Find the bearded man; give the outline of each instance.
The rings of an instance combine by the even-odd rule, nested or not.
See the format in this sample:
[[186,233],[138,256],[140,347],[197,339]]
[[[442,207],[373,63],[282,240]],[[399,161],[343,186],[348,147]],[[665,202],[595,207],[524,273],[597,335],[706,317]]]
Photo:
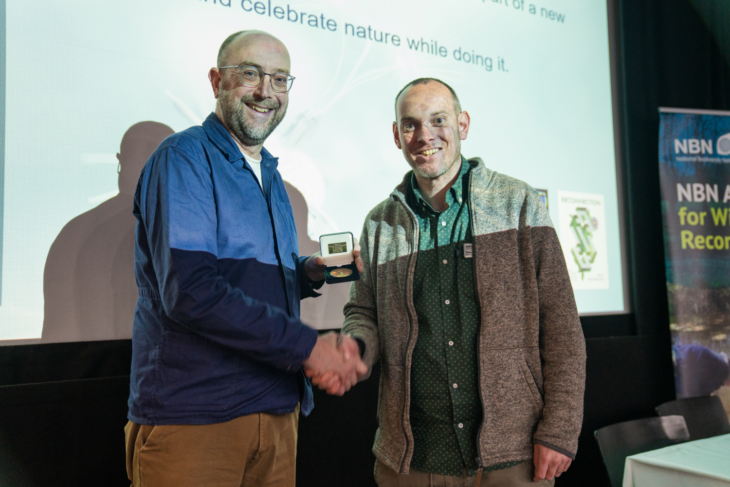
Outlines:
[[294,77],[290,73],[290,55],[282,42],[263,31],[242,31],[229,36],[220,47],[217,66],[208,73],[217,103],[216,111],[202,124],[166,138],[149,159],[139,179],[135,195],[135,270],[139,291],[133,330],[133,354],[126,443],[128,475],[134,486],[251,486],[294,487],[298,411],[308,414],[313,408],[311,386],[303,371],[310,375],[330,374],[338,379],[337,394],[349,389],[366,370],[359,357],[345,353],[348,338],[332,335],[322,336],[299,321],[300,298],[316,296],[324,278],[321,256],[299,257],[296,230],[292,210],[275,159],[262,147],[265,140],[283,119]]

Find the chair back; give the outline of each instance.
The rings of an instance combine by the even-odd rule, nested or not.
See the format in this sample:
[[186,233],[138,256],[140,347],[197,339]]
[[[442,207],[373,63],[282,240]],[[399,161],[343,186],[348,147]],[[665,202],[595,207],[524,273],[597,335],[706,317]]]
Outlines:
[[611,482],[612,487],[622,487],[625,462],[627,456],[661,448],[690,440],[684,417],[677,415],[627,421],[597,429],[594,434]]
[[717,396],[704,396],[679,399],[661,404],[656,409],[658,416],[680,415],[684,417],[692,441],[726,434],[730,434],[730,423],[721,401]]

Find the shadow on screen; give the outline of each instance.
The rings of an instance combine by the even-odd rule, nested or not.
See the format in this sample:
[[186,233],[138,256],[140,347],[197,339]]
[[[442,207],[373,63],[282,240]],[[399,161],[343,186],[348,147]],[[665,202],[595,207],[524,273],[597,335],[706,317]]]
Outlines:
[[[138,294],[134,273],[134,237],[135,219],[132,213],[134,192],[139,175],[147,160],[155,149],[173,130],[165,125],[155,122],[140,122],[129,128],[122,138],[119,158],[119,194],[69,221],[64,227],[50,248],[44,271],[44,323],[41,342],[63,342],[126,339],[131,338],[134,312]],[[342,309],[349,296],[349,285],[324,286],[323,297],[303,300],[301,310],[303,322],[319,328],[340,328],[343,320]],[[302,193],[291,184],[285,183],[293,207],[301,256],[319,251],[319,243],[307,237],[308,207]]]
[[119,163],[119,194],[69,221],[64,227],[50,248],[44,271],[44,321],[42,342],[59,342],[125,339],[131,338],[133,318],[138,293],[134,273],[134,237],[135,219],[132,213],[134,192],[139,175],[148,158],[160,143],[175,131],[160,123],[147,121],[135,124],[128,129],[122,138],[120,152],[117,156]]

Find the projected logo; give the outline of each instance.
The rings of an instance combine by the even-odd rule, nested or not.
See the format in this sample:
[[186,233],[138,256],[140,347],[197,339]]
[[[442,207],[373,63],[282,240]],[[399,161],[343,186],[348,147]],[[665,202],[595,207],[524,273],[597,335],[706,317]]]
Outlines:
[[718,138],[717,143],[717,155],[730,155],[730,133],[727,133]]
[[585,273],[590,272],[597,255],[597,251],[593,243],[593,232],[598,229],[598,221],[595,217],[591,217],[590,212],[587,208],[579,207],[571,218],[571,227],[578,242],[576,246],[571,249],[572,255],[581,275],[581,279],[585,278]]
[[573,289],[605,289],[609,288],[604,199],[604,195],[558,191],[559,234]]

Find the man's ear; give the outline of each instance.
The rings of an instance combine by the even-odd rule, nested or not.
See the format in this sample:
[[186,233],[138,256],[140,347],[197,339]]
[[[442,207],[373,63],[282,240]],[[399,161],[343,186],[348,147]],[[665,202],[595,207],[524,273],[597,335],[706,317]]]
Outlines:
[[209,70],[208,77],[216,99],[219,97],[220,86],[222,79],[221,72],[215,66]]
[[395,144],[396,145],[398,149],[402,149],[402,146],[399,139],[399,131],[398,127],[397,122],[393,122],[393,133]]
[[467,111],[462,111],[458,117],[458,121],[460,137],[461,140],[466,140],[468,135],[470,124],[470,117]]

